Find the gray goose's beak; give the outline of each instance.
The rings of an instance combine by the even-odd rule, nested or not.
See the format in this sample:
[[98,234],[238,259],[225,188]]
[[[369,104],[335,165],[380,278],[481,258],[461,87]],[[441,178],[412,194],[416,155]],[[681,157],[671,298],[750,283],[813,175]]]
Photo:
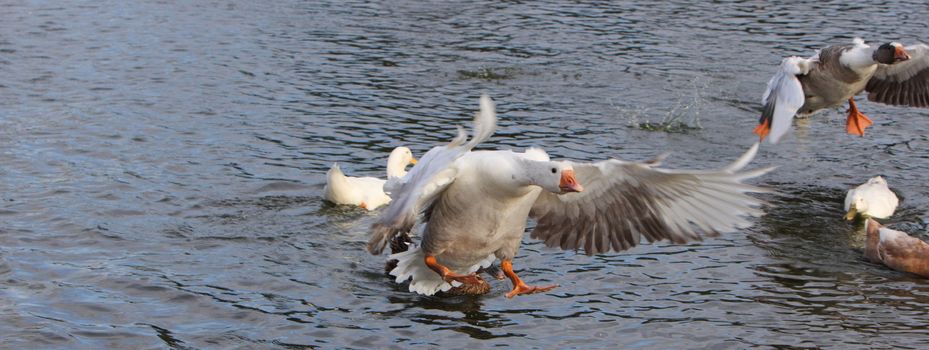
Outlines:
[[895,46],[894,58],[896,62],[898,62],[905,61],[910,59],[910,55],[906,52],[902,46],[897,46],[896,48]]

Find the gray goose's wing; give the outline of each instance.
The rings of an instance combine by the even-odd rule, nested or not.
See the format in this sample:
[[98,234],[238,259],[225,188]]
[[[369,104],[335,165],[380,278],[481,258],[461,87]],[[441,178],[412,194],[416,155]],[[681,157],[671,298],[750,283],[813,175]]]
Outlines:
[[480,111],[475,115],[471,141],[466,142],[467,136],[462,128],[458,128],[458,136],[445,146],[437,146],[428,151],[404,177],[389,179],[383,189],[392,196],[392,201],[372,226],[372,235],[366,248],[369,252],[376,255],[381,253],[389,241],[398,234],[410,231],[416,223],[419,214],[431,207],[431,205],[455,179],[457,171],[454,165],[455,161],[492,135],[496,126],[495,103],[485,94],[480,97]]
[[742,156],[726,168],[707,171],[674,170],[657,168],[657,163],[627,162],[615,159],[593,163],[573,163],[577,180],[584,188],[583,192],[559,194],[543,191],[529,214],[538,222],[530,237],[543,240],[547,246],[565,249],[583,249],[589,255],[612,251],[622,251],[637,245],[643,236],[649,241],[669,240],[675,243],[699,240],[701,236],[733,231],[750,225],[745,216],[760,216],[762,212],[758,207],[764,202],[747,194],[751,192],[769,192],[765,189],[742,183],[744,180],[763,175],[774,168],[740,171],[755,155],[760,144],[756,143]]
[[787,132],[791,125],[793,118],[806,101],[802,85],[797,76],[807,74],[812,64],[818,59],[816,57],[808,59],[794,56],[783,59],[778,69],[769,81],[762,99],[763,111],[759,123],[763,125],[767,122],[770,127],[770,135],[769,142],[773,144],[778,142]]
[[880,65],[864,89],[868,92],[868,100],[885,104],[918,107],[929,107],[929,46],[921,44],[904,47],[911,59],[905,61],[888,65]]

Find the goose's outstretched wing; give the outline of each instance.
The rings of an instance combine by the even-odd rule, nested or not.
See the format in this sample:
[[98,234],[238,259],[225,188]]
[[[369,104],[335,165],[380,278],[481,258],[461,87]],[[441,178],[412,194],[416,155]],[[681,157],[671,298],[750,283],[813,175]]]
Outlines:
[[809,59],[793,56],[784,59],[775,75],[770,79],[762,99],[763,111],[759,121],[759,126],[755,131],[762,139],[770,133],[769,142],[773,144],[778,142],[789,129],[793,118],[805,102],[805,98],[802,85],[797,76],[807,74],[811,66],[816,60],[815,56]]
[[929,46],[921,43],[904,48],[910,56],[909,60],[888,65],[880,65],[866,86],[869,100],[886,104],[928,108],[929,104]]
[[415,224],[420,213],[429,208],[431,204],[455,179],[457,172],[454,162],[493,134],[496,126],[495,104],[486,94],[480,97],[480,110],[475,116],[471,139],[468,142],[466,132],[459,126],[458,136],[447,145],[434,147],[423,156],[407,175],[401,178],[390,179],[384,186],[385,191],[391,195],[392,201],[372,226],[372,235],[366,249],[373,254],[380,254],[388,242],[397,234],[410,231]]
[[732,231],[751,225],[744,217],[762,215],[759,206],[764,202],[747,194],[753,192],[769,192],[765,189],[743,183],[744,180],[760,176],[774,168],[741,171],[753,158],[758,148],[758,142],[727,168],[708,171],[673,170],[657,168],[655,164],[630,162],[614,159],[593,163],[573,163],[577,180],[584,188],[584,192],[559,194],[543,191],[529,214],[538,221],[530,236],[544,241],[547,246],[565,249],[583,249],[589,255],[612,251],[622,251],[637,245],[643,236],[649,241],[668,240],[677,243],[698,240],[702,236]]

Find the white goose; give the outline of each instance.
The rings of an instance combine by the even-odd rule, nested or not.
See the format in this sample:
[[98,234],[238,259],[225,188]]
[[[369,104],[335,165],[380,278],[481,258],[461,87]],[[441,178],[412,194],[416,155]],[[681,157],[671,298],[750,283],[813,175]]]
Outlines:
[[856,38],[852,44],[828,46],[809,58],[789,57],[784,59],[778,70],[770,80],[762,99],[763,112],[758,125],[754,131],[762,140],[770,133],[769,143],[777,143],[789,129],[793,118],[796,114],[807,115],[825,108],[837,106],[848,100],[846,131],[850,134],[863,136],[865,128],[871,125],[872,121],[859,111],[854,101],[854,96],[863,91],[867,91],[869,100],[885,104],[918,107],[929,107],[929,46],[920,44],[904,47],[900,44],[893,42],[874,47],[867,45],[861,38]]
[[[373,210],[383,205],[388,204],[391,200],[390,196],[385,193],[383,189],[386,180],[373,177],[349,177],[344,175],[337,163],[334,163],[327,173],[327,183],[324,189],[325,199],[336,204],[355,205],[368,210]],[[387,161],[387,179],[404,177],[407,173],[405,167],[409,164],[416,164],[417,160],[413,156],[411,150],[406,147],[397,147],[391,153]]]
[[864,218],[872,217],[881,219],[889,217],[893,214],[899,203],[898,199],[894,192],[890,190],[885,179],[879,176],[870,179],[865,183],[855,188],[848,191],[845,199],[844,208],[847,213],[845,217],[848,220],[853,220],[856,216],[860,216]]
[[514,285],[507,297],[550,290],[556,286],[529,287],[514,273],[512,262],[517,253],[529,217],[536,218],[537,225],[531,235],[551,247],[582,249],[588,254],[625,250],[637,245],[643,237],[648,241],[669,240],[680,243],[699,239],[703,235],[734,231],[752,224],[744,217],[762,215],[756,207],[764,203],[746,193],[767,191],[741,182],[767,173],[771,168],[740,172],[756,154],[757,143],[733,164],[719,170],[701,171],[675,170],[656,168],[662,158],[642,163],[611,159],[594,163],[551,161],[543,150],[531,148],[522,153],[510,151],[470,151],[479,143],[489,138],[495,129],[496,119],[493,101],[485,95],[481,98],[472,138],[468,141],[464,130],[448,145],[435,147],[426,153],[406,177],[389,181],[386,187],[395,199],[372,226],[372,235],[367,248],[373,254],[380,254],[391,237],[411,230],[419,219],[424,223],[421,246],[390,256],[400,262],[391,272],[399,283],[411,279],[410,291],[428,295],[466,283],[475,284],[475,271],[501,258],[501,269]]

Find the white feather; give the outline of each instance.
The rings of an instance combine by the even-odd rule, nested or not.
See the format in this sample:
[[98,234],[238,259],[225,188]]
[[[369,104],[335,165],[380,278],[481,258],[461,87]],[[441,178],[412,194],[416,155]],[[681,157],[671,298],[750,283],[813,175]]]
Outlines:
[[760,143],[756,142],[756,143],[752,145],[748,151],[747,151],[735,161],[731,164],[721,170],[725,172],[734,173],[742,169],[750,163],[757,153]]
[[398,260],[397,266],[388,273],[396,277],[395,281],[399,284],[411,279],[409,286],[409,290],[419,294],[432,295],[439,291],[447,291],[454,286],[446,282],[434,271],[424,264],[424,255],[419,247],[411,246],[407,251],[390,255],[388,259],[393,259]]
[[[424,260],[425,256],[419,247],[412,245],[407,251],[390,255],[388,259],[394,259],[399,261],[396,267],[388,273],[396,277],[395,281],[400,284],[410,279],[409,291],[425,295],[433,295],[440,291],[447,291],[454,287],[461,286],[460,282],[454,281],[450,284],[444,281],[440,275],[426,266]],[[453,271],[457,273],[474,273],[480,269],[489,267],[496,259],[495,255],[490,255],[484,260],[464,271]]]
[[539,161],[546,161],[550,160],[549,155],[544,150],[539,148],[532,147],[527,149],[524,153],[524,157],[528,159]]
[[903,232],[883,227],[879,228],[879,239],[881,243],[886,244],[892,241],[904,238],[905,237],[909,237],[909,235]]
[[803,89],[797,75],[807,74],[814,60],[793,56],[784,59],[775,75],[770,79],[762,99],[762,104],[767,105],[770,98],[774,97],[774,107],[769,142],[773,144],[778,142],[782,136],[786,134],[790,128],[793,118],[804,103],[805,99]]
[[842,53],[839,58],[839,62],[843,65],[862,74],[870,74],[870,71],[876,70],[876,63],[873,58],[874,49],[868,45],[860,38],[856,38],[853,41],[853,46]]

